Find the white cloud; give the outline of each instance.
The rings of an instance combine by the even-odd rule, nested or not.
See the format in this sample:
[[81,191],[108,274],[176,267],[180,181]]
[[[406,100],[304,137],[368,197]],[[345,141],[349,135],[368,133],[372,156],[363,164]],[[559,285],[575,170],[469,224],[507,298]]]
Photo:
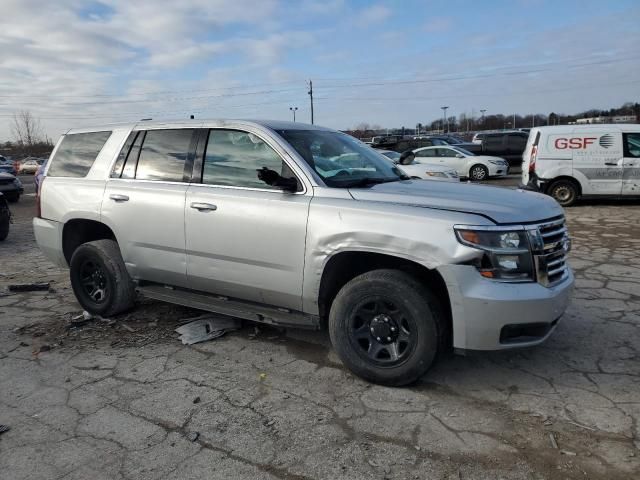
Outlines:
[[358,23],[362,26],[369,26],[380,23],[387,19],[391,16],[392,12],[389,8],[383,5],[374,5],[364,9],[356,14],[358,17]]

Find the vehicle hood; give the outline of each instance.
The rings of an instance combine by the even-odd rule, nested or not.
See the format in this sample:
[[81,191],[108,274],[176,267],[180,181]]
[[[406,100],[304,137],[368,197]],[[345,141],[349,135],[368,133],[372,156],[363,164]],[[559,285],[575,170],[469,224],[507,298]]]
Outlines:
[[456,170],[452,167],[439,164],[434,164],[426,162],[415,161],[408,165],[398,165],[399,168],[408,167],[418,166],[423,167],[428,170],[435,172],[455,172]]
[[481,215],[499,224],[515,224],[539,221],[564,214],[559,204],[551,197],[534,192],[466,183],[434,182],[408,180],[381,184],[363,188],[353,188],[349,190],[355,200],[409,205]]

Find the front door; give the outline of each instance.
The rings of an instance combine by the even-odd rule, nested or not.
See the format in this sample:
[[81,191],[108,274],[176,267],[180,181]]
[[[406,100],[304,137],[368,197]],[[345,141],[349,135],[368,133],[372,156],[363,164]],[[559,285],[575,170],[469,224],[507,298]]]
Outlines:
[[191,166],[187,160],[193,147],[194,129],[173,129],[133,132],[125,144],[105,189],[101,212],[102,219],[115,233],[127,269],[133,278],[179,286],[186,286],[186,261],[184,224],[185,198]]
[[302,309],[302,287],[307,219],[311,193],[302,191],[290,193],[264,183],[257,178],[257,170],[266,167],[288,177],[296,177],[277,152],[264,140],[252,133],[237,130],[211,129],[208,134],[202,161],[202,183],[192,183],[187,191],[185,213],[187,261],[187,274],[190,288],[225,296],[298,310]]
[[624,149],[623,168],[623,174],[622,195],[629,195],[640,196],[640,132],[636,133],[623,133],[623,145]]

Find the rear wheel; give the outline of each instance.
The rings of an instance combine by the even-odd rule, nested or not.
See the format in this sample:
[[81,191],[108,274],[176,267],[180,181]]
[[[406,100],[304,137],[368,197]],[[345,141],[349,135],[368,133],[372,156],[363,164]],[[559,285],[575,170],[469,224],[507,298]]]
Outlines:
[[573,205],[577,201],[579,193],[578,187],[573,181],[564,179],[553,182],[548,188],[547,193],[557,201],[561,205],[564,207]]
[[469,177],[472,181],[479,181],[488,179],[489,175],[489,172],[486,166],[480,164],[476,164],[470,168]]
[[440,342],[442,315],[438,301],[430,291],[409,274],[395,270],[375,270],[361,275],[348,282],[340,291],[332,304],[329,320],[329,330],[333,346],[344,364],[357,375],[372,382],[390,386],[401,386],[414,382],[424,374],[434,361]]
[[83,308],[90,313],[105,316],[111,316],[122,312],[132,307],[134,302],[135,291],[116,242],[104,239],[86,243],[77,248],[73,254],[70,264],[70,277],[73,290],[78,301]]

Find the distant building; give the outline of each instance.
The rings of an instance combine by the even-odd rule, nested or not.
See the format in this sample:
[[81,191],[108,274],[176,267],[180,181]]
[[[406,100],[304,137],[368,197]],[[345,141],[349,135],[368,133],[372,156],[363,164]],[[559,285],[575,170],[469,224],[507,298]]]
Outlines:
[[602,116],[576,119],[576,121],[570,123],[581,124],[598,124],[621,123],[636,123],[638,118],[634,115],[619,115],[610,117],[608,116]]

